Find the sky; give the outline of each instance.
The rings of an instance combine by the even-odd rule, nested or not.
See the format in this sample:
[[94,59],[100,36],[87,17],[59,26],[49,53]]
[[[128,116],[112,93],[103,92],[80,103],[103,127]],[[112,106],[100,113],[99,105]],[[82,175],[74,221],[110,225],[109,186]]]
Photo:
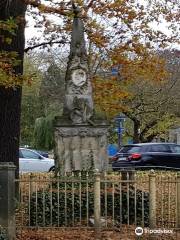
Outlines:
[[[32,16],[27,15],[26,17],[27,25],[25,31],[26,43],[26,47],[27,45],[29,40],[34,37],[39,37],[41,42],[43,42],[43,36],[42,31],[43,33],[42,28],[34,27],[35,26],[35,22]],[[162,18],[161,21],[161,23],[157,24],[157,22],[153,22],[149,25],[155,30],[159,30],[159,29],[164,33],[170,36],[171,35],[171,31],[168,29],[168,25],[166,21]],[[60,18],[55,16],[51,15],[51,21],[58,22],[60,21]],[[172,48],[176,48],[180,50],[180,44],[172,44],[171,46]],[[177,25],[177,28],[179,28],[179,25]]]

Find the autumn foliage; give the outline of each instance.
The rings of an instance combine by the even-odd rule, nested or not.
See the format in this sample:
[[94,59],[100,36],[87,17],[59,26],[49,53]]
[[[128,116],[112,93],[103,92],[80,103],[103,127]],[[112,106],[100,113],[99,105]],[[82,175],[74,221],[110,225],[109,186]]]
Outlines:
[[[110,71],[110,74],[105,74],[105,78],[101,78],[101,73],[98,77],[98,72],[93,81],[94,85],[94,96],[95,101],[100,108],[106,112],[107,117],[113,117],[119,112],[125,112],[130,111],[129,105],[124,104],[125,100],[133,99],[137,92],[133,90],[133,86],[143,83],[148,85],[157,86],[162,86],[165,84],[168,77],[168,73],[165,67],[165,61],[158,56],[154,54],[146,54],[142,56],[138,56],[132,59],[127,57],[122,55],[124,54],[119,52],[121,51],[116,49],[110,53],[111,59],[111,66],[108,61],[105,65],[107,69],[106,72]],[[110,70],[114,68],[118,66],[117,71],[114,77]]]
[[[150,94],[149,90],[146,91],[146,97],[142,99],[140,92],[144,89],[150,88],[154,89],[153,95],[162,88],[167,89],[167,83],[168,73],[166,70],[164,60],[155,53],[159,50],[179,42],[179,32],[177,27],[177,23],[179,18],[178,1],[164,0],[151,1],[117,0],[76,0],[72,1],[68,0],[63,0],[54,1],[24,0],[27,6],[27,14],[34,23],[34,28],[42,33],[41,37],[36,36],[28,40],[25,52],[38,48],[52,47],[54,45],[60,48],[69,49],[71,28],[74,15],[72,9],[72,2],[79,6],[81,10],[80,16],[83,20],[85,28],[88,56],[88,62],[94,88],[94,99],[98,110],[105,111],[107,116],[111,118],[119,112],[123,112],[134,121],[135,117],[132,113],[139,108],[133,103],[142,100],[140,112],[147,110],[147,103],[144,101]],[[0,85],[12,87],[19,86],[25,81],[30,82],[32,78],[14,74],[14,70],[17,66],[19,57],[12,51],[0,52]],[[19,16],[16,18],[10,18],[0,22],[0,32],[1,42],[11,45],[11,39],[16,34],[17,20],[19,25],[25,20]],[[117,75],[110,76],[111,68],[117,68]],[[138,120],[138,125],[142,125],[142,112]],[[151,108],[148,112],[153,113],[160,110]],[[139,99],[134,99],[138,92]],[[8,36],[3,33],[9,32]],[[156,105],[152,99],[153,105]],[[166,29],[164,30],[164,24]]]
[[[96,1],[91,0],[61,1],[50,1],[24,0],[28,7],[27,11],[27,15],[31,16],[34,20],[34,27],[41,29],[44,37],[44,41],[42,45],[39,44],[43,38],[35,37],[27,41],[32,50],[36,45],[45,46],[48,44],[52,45],[53,43],[61,45],[69,43],[70,39],[70,34],[73,15],[71,4],[73,2],[79,6],[82,10],[81,15],[85,24],[85,30],[87,35],[88,45],[88,50],[90,55],[97,53],[106,58],[111,59],[112,64],[124,63],[124,71],[126,71],[126,65],[129,69],[129,60],[127,60],[127,54],[135,54],[136,57],[143,54],[147,54],[147,50],[153,50],[154,48],[167,46],[169,43],[178,41],[178,36],[176,27],[176,23],[178,18],[178,11],[176,1],[174,2],[162,0],[163,1],[146,1],[146,3],[142,3],[130,0],[115,1],[117,0],[109,1],[100,0]],[[16,21],[25,21],[22,19],[14,19],[10,18],[6,22],[0,21],[1,38],[3,38],[3,31],[8,31],[12,34],[16,33],[14,30],[17,26]],[[172,34],[167,35],[163,32],[160,27],[157,29],[152,26],[153,22],[160,26],[162,19],[166,19],[167,25]],[[11,36],[3,39],[11,45]],[[56,21],[51,16],[56,17]],[[13,82],[11,78],[9,82]],[[144,64],[144,69],[147,67]]]
[[15,87],[20,86],[24,83],[22,82],[30,83],[31,81],[31,76],[26,76],[21,74],[17,74],[15,70],[21,63],[21,60],[20,60],[17,52],[15,51],[9,50],[8,47],[10,48],[11,42],[12,44],[13,39],[16,35],[16,31],[18,27],[17,23],[18,19],[8,18],[10,19],[3,21],[2,19],[0,22],[0,42],[2,46],[5,45],[7,50],[2,50],[0,53],[0,86],[4,86],[7,88]]

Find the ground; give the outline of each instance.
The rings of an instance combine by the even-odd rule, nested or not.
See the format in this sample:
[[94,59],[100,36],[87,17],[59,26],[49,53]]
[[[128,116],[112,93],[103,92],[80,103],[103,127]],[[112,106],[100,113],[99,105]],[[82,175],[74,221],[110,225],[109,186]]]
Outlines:
[[71,229],[51,230],[35,230],[23,231],[19,232],[19,236],[16,240],[25,240],[23,239],[30,240],[48,240],[52,239],[59,240],[94,240],[92,239],[101,240],[121,240],[119,239],[126,240],[134,240],[139,239],[146,240],[150,239],[157,240],[176,240],[180,239],[180,231],[179,233],[175,233],[171,235],[170,234],[164,235],[155,235],[154,238],[151,234],[151,238],[149,235],[145,234],[144,236],[138,237],[135,234],[133,229],[127,229],[125,228],[121,231],[102,231],[101,234],[95,234],[94,230],[80,229]]

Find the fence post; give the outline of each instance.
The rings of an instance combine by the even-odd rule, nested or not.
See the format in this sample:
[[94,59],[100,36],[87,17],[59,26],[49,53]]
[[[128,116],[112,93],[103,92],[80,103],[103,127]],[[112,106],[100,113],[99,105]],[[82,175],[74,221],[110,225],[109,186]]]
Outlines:
[[121,172],[122,180],[129,180],[134,181],[135,179],[135,170],[133,169],[127,169],[119,171]]
[[16,238],[15,233],[15,184],[15,168],[16,168],[14,164],[10,162],[1,162],[0,165],[0,225],[5,231],[8,237],[8,240],[13,240]]
[[101,172],[97,171],[95,173],[94,191],[94,222],[96,238],[97,240],[100,236],[101,220],[101,204],[100,187],[100,173]]
[[156,227],[156,176],[154,170],[151,170],[150,174],[149,175],[149,223],[150,229],[152,229]]
[[34,194],[32,193],[36,191],[35,190],[34,182],[33,181],[34,177],[32,173],[30,173],[29,177],[30,183],[29,181],[30,185],[30,195]]
[[180,229],[180,173],[178,173],[177,176],[177,223],[176,226],[177,224],[177,229]]

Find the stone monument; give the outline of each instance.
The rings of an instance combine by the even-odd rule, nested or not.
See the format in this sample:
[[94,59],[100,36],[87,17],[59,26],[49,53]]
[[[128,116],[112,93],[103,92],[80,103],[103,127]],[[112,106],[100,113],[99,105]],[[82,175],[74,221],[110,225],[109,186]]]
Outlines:
[[87,55],[84,36],[84,26],[83,22],[80,18],[80,9],[73,5],[74,15],[71,40],[69,60],[68,62],[65,80],[65,97],[63,115],[55,118],[55,158],[56,166],[60,171],[62,173],[77,170],[88,170],[92,168],[98,169],[101,171],[107,169],[108,161],[107,152],[107,144],[108,124],[106,120],[98,120],[94,115],[94,111],[92,95],[92,89],[90,75],[88,69]]

